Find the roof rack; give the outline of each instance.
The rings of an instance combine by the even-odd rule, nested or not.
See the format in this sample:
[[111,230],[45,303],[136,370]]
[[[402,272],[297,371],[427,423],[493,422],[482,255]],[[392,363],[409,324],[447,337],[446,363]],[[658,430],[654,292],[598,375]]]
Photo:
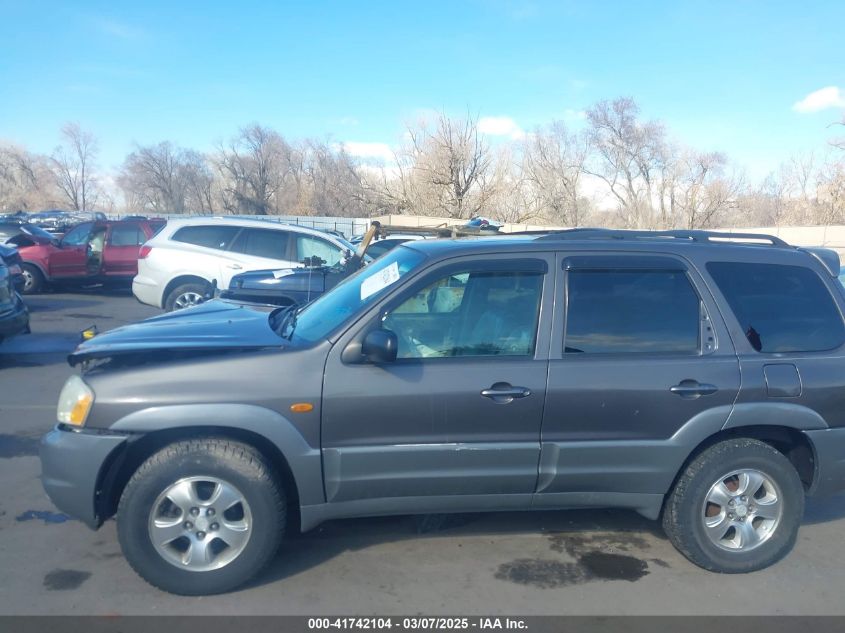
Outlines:
[[726,243],[767,244],[780,247],[790,247],[788,243],[777,237],[764,234],[719,232],[700,230],[623,230],[599,228],[575,228],[555,231],[549,231],[536,239],[541,240],[626,240],[649,239],[683,240],[688,242],[709,243]]

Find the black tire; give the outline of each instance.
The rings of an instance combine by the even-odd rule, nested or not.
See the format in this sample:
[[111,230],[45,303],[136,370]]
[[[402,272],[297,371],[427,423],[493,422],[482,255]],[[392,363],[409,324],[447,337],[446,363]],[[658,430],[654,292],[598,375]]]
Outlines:
[[44,286],[45,279],[39,268],[33,264],[25,263],[21,266],[25,281],[23,288],[21,290],[21,294],[35,294],[41,292]]
[[[804,488],[796,470],[784,455],[768,444],[749,438],[735,438],[720,442],[706,449],[693,460],[679,478],[666,501],[663,514],[663,528],[673,545],[690,561],[707,570],[723,573],[745,573],[765,568],[782,559],[794,547],[804,510]],[[783,506],[781,516],[773,531],[763,542],[749,550],[727,550],[714,543],[707,535],[704,519],[705,501],[712,486],[726,474],[744,469],[752,469],[764,474],[777,486]]]
[[[182,297],[193,295],[197,295],[204,297],[208,292],[210,285],[198,282],[189,282],[178,286],[171,291],[166,298],[164,307],[167,313],[187,306],[178,305],[178,300]],[[202,301],[197,302],[202,304]]]
[[[133,475],[123,491],[117,513],[118,538],[125,557],[134,570],[148,583],[165,591],[182,595],[208,595],[230,591],[251,579],[274,557],[283,535],[286,519],[286,504],[283,490],[272,470],[257,450],[247,445],[226,439],[208,438],[175,443],[163,448],[144,462]],[[151,514],[158,498],[168,487],[187,477],[214,477],[235,487],[243,495],[251,514],[251,525],[249,538],[236,558],[216,569],[197,571],[179,568],[158,552],[151,539],[149,525]]]

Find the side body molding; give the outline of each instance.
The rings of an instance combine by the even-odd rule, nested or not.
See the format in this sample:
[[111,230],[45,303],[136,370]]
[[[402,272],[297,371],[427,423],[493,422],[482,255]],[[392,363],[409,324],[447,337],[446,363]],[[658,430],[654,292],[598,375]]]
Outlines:
[[222,403],[218,404],[193,404],[149,407],[127,415],[110,426],[110,430],[119,432],[146,433],[162,430],[170,430],[181,427],[214,426],[242,429],[260,435],[276,446],[285,457],[291,469],[302,505],[320,504],[325,501],[323,485],[320,448],[310,446],[292,423],[276,411],[255,405]]

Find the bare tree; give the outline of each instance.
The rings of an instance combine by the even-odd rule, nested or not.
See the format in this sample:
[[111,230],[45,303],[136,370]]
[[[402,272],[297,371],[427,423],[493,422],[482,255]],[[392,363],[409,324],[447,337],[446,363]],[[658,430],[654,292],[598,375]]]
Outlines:
[[571,226],[583,224],[590,205],[581,193],[581,178],[585,170],[585,164],[588,154],[588,144],[585,136],[570,133],[562,122],[555,121],[548,128],[539,129],[525,140],[523,151],[522,172],[529,185],[534,198],[534,202],[539,208],[537,214],[553,222]]
[[196,151],[179,148],[167,141],[155,145],[138,146],[124,161],[118,181],[124,192],[127,203],[133,210],[162,213],[213,212],[213,176],[203,156]]
[[334,149],[328,144],[315,141],[311,141],[308,145],[307,171],[311,190],[311,208],[316,215],[328,215],[344,217],[359,217],[368,215],[367,198],[361,174],[357,170],[354,162],[342,147]]
[[845,161],[831,161],[820,171],[818,179],[818,193],[817,197],[818,211],[815,221],[820,224],[836,224],[845,222]]
[[284,210],[279,204],[278,195],[282,190],[290,173],[292,149],[276,131],[254,124],[245,128],[227,145],[221,145],[216,165],[223,182],[223,205],[230,213],[263,214],[279,213]]
[[727,173],[727,157],[720,153],[702,153],[691,150],[682,150],[680,156],[664,173],[661,183],[661,204],[662,228],[679,227],[690,229],[705,228],[712,225],[715,219],[729,221],[728,213],[737,208],[737,200],[742,190],[743,183],[742,178],[735,174]]
[[215,194],[215,179],[206,156],[194,150],[182,150],[182,169],[185,186],[185,208],[187,212],[206,213],[214,213],[216,209]]
[[600,101],[587,111],[588,131],[591,148],[594,154],[585,171],[603,181],[611,194],[617,200],[624,225],[632,228],[649,226],[655,223],[654,210],[658,180],[665,161],[665,132],[662,124],[654,121],[642,122],[638,119],[640,109],[631,98],[620,98],[611,102]]
[[490,181],[485,178],[491,166],[491,156],[488,145],[478,131],[477,118],[451,119],[441,112],[434,127],[424,124],[418,127],[407,127],[408,145],[398,158],[401,183],[399,190],[404,198],[402,205],[415,214],[441,214],[451,218],[469,218],[483,210],[493,191]]
[[93,134],[82,129],[78,123],[67,123],[62,129],[63,144],[56,147],[51,157],[52,170],[58,187],[73,210],[89,210],[97,204],[99,194],[95,174],[95,163],[98,153],[98,143]]

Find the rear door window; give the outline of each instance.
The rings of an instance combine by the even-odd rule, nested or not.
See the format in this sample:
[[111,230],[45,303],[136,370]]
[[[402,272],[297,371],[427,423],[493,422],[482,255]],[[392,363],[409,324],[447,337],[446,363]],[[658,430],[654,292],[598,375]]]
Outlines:
[[311,260],[313,266],[315,258],[319,258],[326,266],[332,266],[338,263],[342,257],[342,249],[326,240],[304,235],[299,235],[296,239],[297,256],[296,261],[301,263],[307,260]]
[[567,279],[567,309],[564,350],[568,354],[653,353],[668,354],[698,354],[700,350],[700,322],[702,311],[700,299],[683,270],[570,270]]
[[283,230],[259,229],[248,228],[243,230],[233,243],[230,250],[251,256],[279,260],[288,260],[289,233]]
[[194,226],[183,227],[177,230],[171,239],[174,241],[181,242],[213,249],[225,250],[229,245],[240,230],[240,227],[234,226],[210,225],[198,225]]
[[831,293],[817,273],[808,267],[772,264],[726,262],[709,262],[707,269],[739,322],[748,341],[756,351],[765,353],[786,352],[811,352],[835,349],[845,343],[845,325]]
[[138,246],[143,244],[146,240],[146,236],[139,225],[117,225],[112,227],[109,239],[109,245],[117,247],[128,246]]

